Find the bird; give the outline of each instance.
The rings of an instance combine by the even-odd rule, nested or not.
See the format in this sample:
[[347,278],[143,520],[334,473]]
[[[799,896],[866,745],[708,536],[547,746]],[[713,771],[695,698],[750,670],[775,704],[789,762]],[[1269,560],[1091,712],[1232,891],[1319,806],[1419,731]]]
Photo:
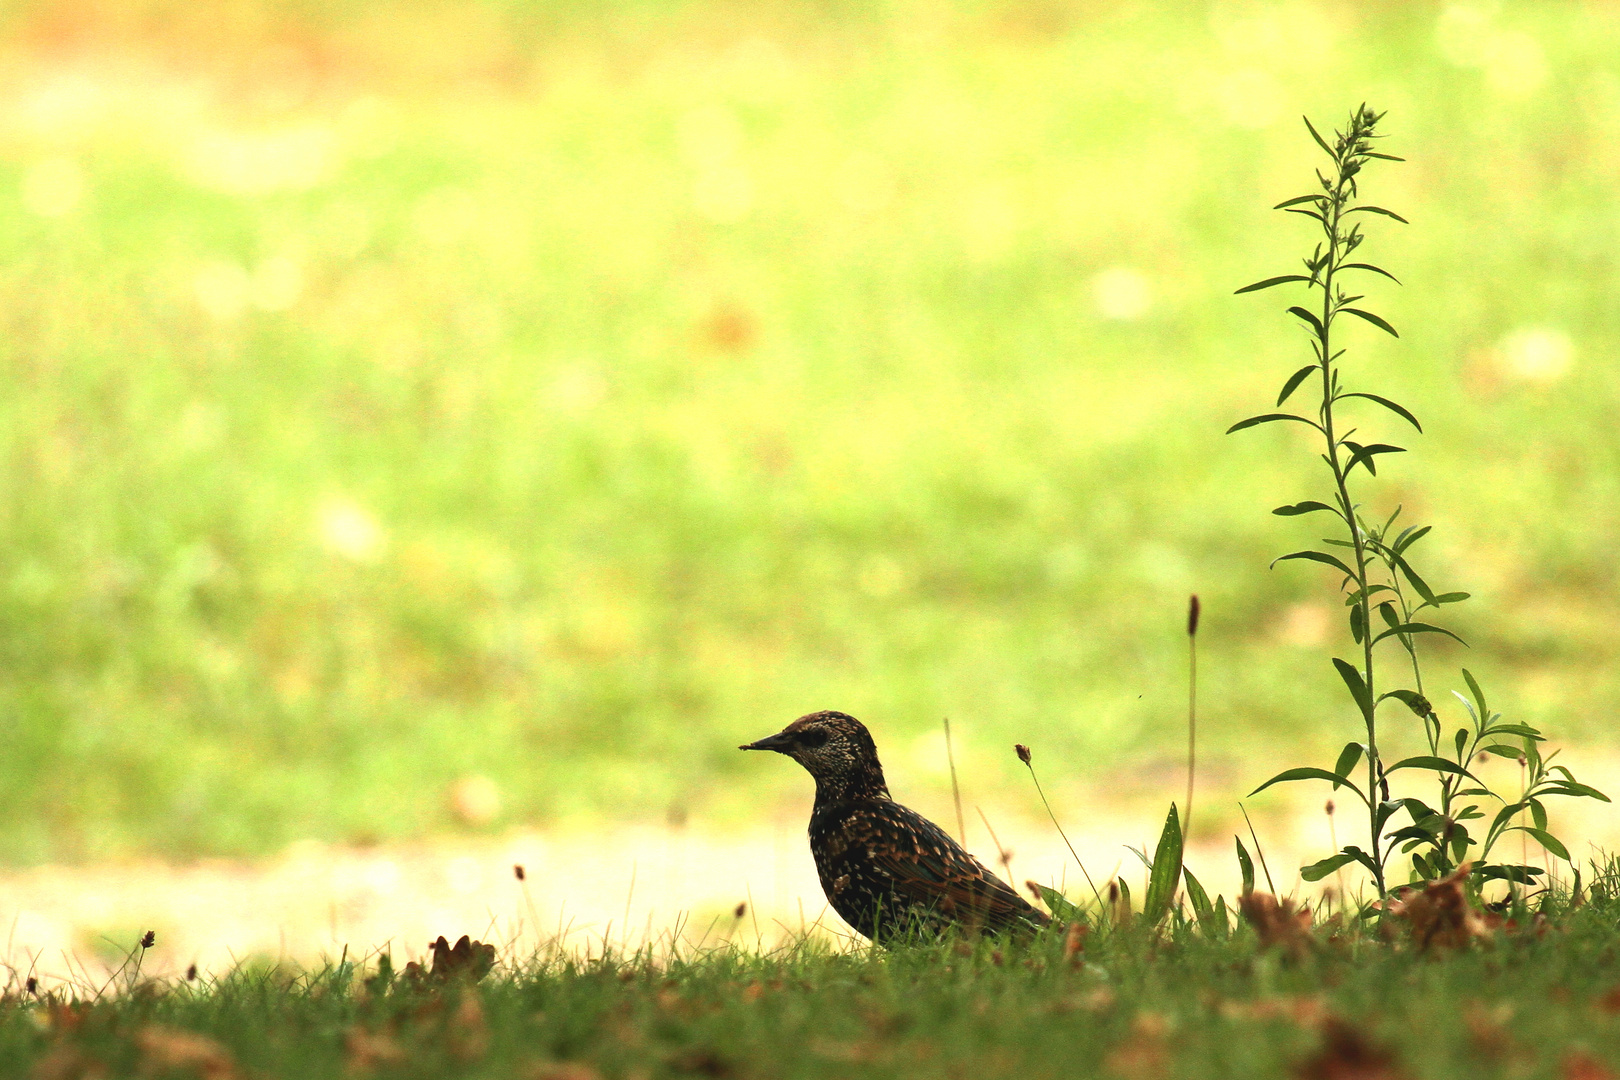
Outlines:
[[743,750],[775,751],[796,760],[815,779],[816,793],[809,824],[809,843],[821,884],[832,909],[861,935],[883,944],[915,934],[937,935],[953,927],[972,932],[1034,931],[1051,920],[988,870],[939,826],[891,798],[871,733],[857,718],[838,711],[820,711],[800,717],[778,733],[739,747]]

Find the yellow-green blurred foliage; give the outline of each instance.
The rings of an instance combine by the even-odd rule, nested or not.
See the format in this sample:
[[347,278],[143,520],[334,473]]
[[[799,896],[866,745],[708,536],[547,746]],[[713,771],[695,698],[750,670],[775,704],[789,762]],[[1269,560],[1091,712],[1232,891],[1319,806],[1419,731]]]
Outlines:
[[[1367,489],[1372,502],[1436,524],[1426,555],[1434,583],[1476,594],[1454,617],[1499,705],[1564,737],[1601,738],[1616,702],[1617,344],[1620,340],[1620,7],[1570,4],[1115,3],[144,3],[12,4],[0,25],[0,850],[20,860],[133,850],[254,852],[298,835],[383,839],[452,824],[663,815],[671,805],[731,814],[805,781],[734,750],[810,708],[842,707],[872,722],[888,761],[925,784],[946,713],[982,789],[1010,776],[1012,740],[1036,744],[1052,778],[1130,787],[1179,746],[1185,596],[1205,597],[1205,717],[1213,774],[1239,786],[1355,733],[1327,657],[1348,638],[1330,577],[1266,562],[1314,534],[1268,509],[1321,492],[1320,464],[1291,432],[1220,433],[1263,407],[1307,354],[1276,293],[1234,299],[1234,287],[1294,266],[1308,225],[1266,208],[1309,187],[1317,157],[1297,116],[1333,123],[1363,99],[1388,112],[1389,150],[1411,160],[1372,173],[1364,190],[1414,223],[1375,222],[1369,252],[1408,284],[1373,289],[1402,340],[1353,329],[1348,376],[1411,405],[1428,430]],[[1436,645],[1436,690],[1455,684],[1461,649]]]

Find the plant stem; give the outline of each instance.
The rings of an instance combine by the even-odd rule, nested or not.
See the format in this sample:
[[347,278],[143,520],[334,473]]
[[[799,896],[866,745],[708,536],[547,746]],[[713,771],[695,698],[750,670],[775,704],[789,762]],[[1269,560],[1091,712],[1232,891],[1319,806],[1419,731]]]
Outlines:
[[1053,812],[1030,762],[1025,760],[1025,764],[1037,789],[1038,794],[1049,816],[1082,872],[1097,901],[1099,910],[1103,910],[1104,906],[1100,893],[1081,860]]
[[1187,790],[1183,834],[1184,842],[1191,837],[1192,812],[1196,770],[1196,700],[1197,664],[1196,637],[1200,614],[1200,603],[1197,595],[1192,595],[1189,602],[1188,630],[1189,667],[1188,734]]
[[1344,248],[1354,246],[1354,237],[1347,245],[1339,230],[1346,204],[1354,193],[1354,171],[1347,169],[1365,132],[1357,117],[1341,137],[1335,157],[1337,175],[1322,215],[1322,230],[1328,242],[1322,277],[1322,318],[1317,329],[1317,344],[1322,372],[1322,433],[1327,441],[1327,461],[1356,561],[1356,583],[1361,614],[1362,682],[1366,683],[1366,697],[1361,702],[1361,716],[1367,730],[1367,833],[1372,846],[1372,878],[1381,898],[1386,893],[1383,884],[1383,848],[1379,817],[1379,734],[1377,730],[1377,699],[1372,662],[1372,602],[1367,575],[1367,543],[1349,489],[1349,470],[1340,459],[1340,439],[1333,426],[1333,405],[1339,392],[1333,377],[1333,317],[1336,313],[1333,282]]
[[949,719],[945,717],[943,721],[944,732],[954,804],[958,826],[959,839],[965,847],[967,843],[964,820],[954,760],[954,756]]
[[1376,700],[1366,542],[1348,488],[1347,470],[1339,458],[1340,443],[1335,431],[1333,405],[1336,398],[1332,364],[1331,331],[1334,314],[1334,278],[1341,255],[1340,222],[1353,187],[1353,177],[1345,175],[1345,166],[1359,136],[1353,124],[1342,139],[1337,157],[1338,177],[1323,217],[1328,249],[1322,281],[1323,305],[1318,335],[1323,386],[1321,416],[1327,451],[1325,457],[1333,474],[1339,503],[1349,533],[1354,555],[1361,618],[1364,667],[1365,698],[1361,705],[1367,736],[1369,831],[1375,883],[1380,898],[1385,895],[1378,790],[1379,775],[1375,712]]

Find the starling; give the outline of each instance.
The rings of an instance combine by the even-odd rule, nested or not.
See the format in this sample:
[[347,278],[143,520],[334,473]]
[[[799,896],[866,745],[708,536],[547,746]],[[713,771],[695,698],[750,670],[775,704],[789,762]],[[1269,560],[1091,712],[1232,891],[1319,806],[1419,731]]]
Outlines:
[[777,734],[739,748],[745,750],[772,750],[793,758],[816,779],[816,795],[809,827],[810,846],[823,889],[833,909],[863,936],[881,941],[918,931],[936,933],[950,926],[997,933],[1046,925],[1050,920],[984,867],[936,824],[891,799],[872,737],[861,722],[842,712],[824,711],[803,716]]

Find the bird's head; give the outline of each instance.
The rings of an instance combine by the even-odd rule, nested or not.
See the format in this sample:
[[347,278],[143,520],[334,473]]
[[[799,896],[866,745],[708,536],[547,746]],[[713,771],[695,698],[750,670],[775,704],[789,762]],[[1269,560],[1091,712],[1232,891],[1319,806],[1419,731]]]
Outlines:
[[866,727],[852,716],[837,711],[823,711],[806,715],[794,721],[779,733],[739,747],[744,750],[770,750],[789,756],[803,766],[818,781],[818,787],[838,790],[861,789],[874,794],[888,795],[874,742]]

